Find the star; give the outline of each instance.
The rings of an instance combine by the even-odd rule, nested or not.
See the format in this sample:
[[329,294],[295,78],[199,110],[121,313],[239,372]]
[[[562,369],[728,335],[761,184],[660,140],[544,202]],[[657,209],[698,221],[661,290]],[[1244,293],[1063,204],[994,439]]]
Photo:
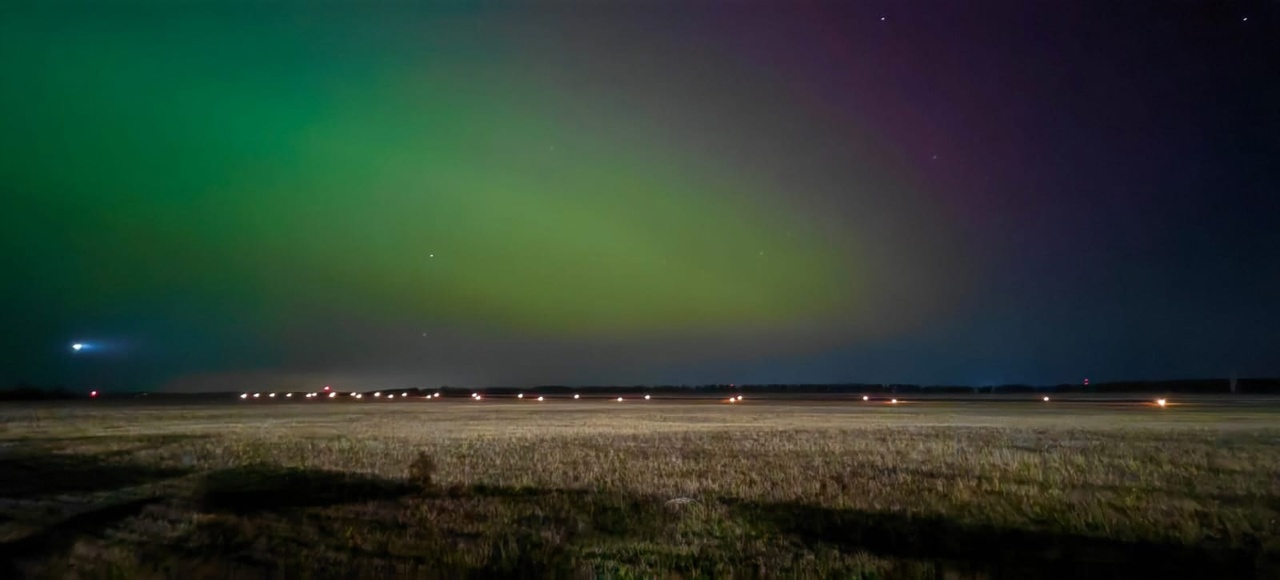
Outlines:
[[886,17],[882,16],[879,18],[881,19],[879,20],[883,22],[886,21]]

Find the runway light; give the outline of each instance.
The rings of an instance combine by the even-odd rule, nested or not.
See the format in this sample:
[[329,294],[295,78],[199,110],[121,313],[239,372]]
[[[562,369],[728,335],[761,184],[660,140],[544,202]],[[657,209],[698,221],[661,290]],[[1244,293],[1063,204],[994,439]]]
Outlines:
[[396,396],[393,394],[389,394],[387,398],[390,399],[392,399]]
[[623,397],[618,397],[617,400],[617,402],[621,402],[623,401]]
[[895,398],[894,398],[889,402],[892,404],[897,404],[898,402],[899,401]]
[[1156,404],[1161,407],[1165,407],[1167,402],[1165,398],[1161,398],[1156,400]]
[[287,399],[292,397],[292,393],[288,393],[285,395]]
[[482,396],[477,394],[475,397],[475,400],[479,401],[482,400]]
[[728,403],[734,403],[736,402],[736,398],[731,396],[731,397],[728,398]]
[[260,397],[260,393],[254,393],[253,397],[255,398],[259,398]]
[[376,398],[380,398],[381,397],[381,393],[379,392],[375,392],[373,396]]
[[544,397],[543,396],[539,396],[537,399],[537,401],[541,402],[544,401]]
[[1051,399],[1047,396],[1043,397],[1043,399],[1044,402],[1049,402],[1050,400]]
[[741,395],[739,395],[738,394],[737,399],[739,402],[743,400],[744,397]]
[[337,393],[335,392],[330,392],[329,394],[329,398],[333,398],[336,397]]
[[356,394],[353,396],[357,399],[362,399],[362,394]]
[[271,393],[270,392],[269,397],[272,398],[276,397],[276,393]]
[[438,398],[442,395],[441,394],[437,392],[436,394],[435,392],[433,396],[436,398]]
[[248,394],[246,393],[242,393],[240,396],[241,399],[246,399],[248,396]]
[[402,399],[403,398],[407,398],[409,393],[405,392],[401,394]]
[[863,401],[869,401],[869,397],[865,395],[862,398]]
[[474,393],[470,396],[473,398],[478,398],[479,396],[479,394],[478,393]]
[[580,398],[580,396],[579,394],[575,394],[573,397],[575,400]]
[[523,398],[523,393],[520,393],[516,396],[521,399]]
[[649,395],[645,395],[644,398],[646,400],[650,400],[651,398],[651,396]]
[[98,391],[94,390],[90,392],[90,397],[92,398],[96,398],[98,395]]

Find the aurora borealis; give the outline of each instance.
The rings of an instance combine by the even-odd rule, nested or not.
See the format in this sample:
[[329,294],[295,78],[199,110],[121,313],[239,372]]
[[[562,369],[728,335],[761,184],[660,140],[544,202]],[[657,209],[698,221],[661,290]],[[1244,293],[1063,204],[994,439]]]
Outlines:
[[[1075,370],[1124,378],[1211,372],[1263,360],[1241,343],[1264,337],[1249,331],[1214,346],[1205,367],[1160,367],[1191,346],[1163,343],[1160,320],[1208,298],[1184,287],[1139,300],[1169,282],[1165,269],[1134,270],[1132,287],[1100,294],[1093,256],[1103,256],[1103,272],[1126,262],[1177,262],[1190,249],[1178,229],[1202,195],[1187,188],[1154,213],[1108,184],[1123,183],[1140,198],[1185,181],[1166,172],[1182,158],[1201,159],[1205,184],[1238,168],[1200,149],[1203,130],[1166,128],[1165,143],[1114,180],[1117,169],[1098,148],[1141,149],[1139,141],[1106,140],[1114,124],[1077,124],[1093,108],[1053,95],[1059,81],[1040,81],[981,41],[986,28],[939,37],[928,32],[951,17],[905,7],[883,22],[877,8],[839,9],[820,4],[782,13],[707,3],[691,10],[621,3],[619,8],[522,3],[451,3],[435,10],[402,4],[120,3],[4,9],[0,141],[0,234],[7,260],[3,299],[11,314],[0,381],[101,382],[112,388],[232,388],[257,381],[380,381],[397,384],[485,384],[885,380],[949,382],[1069,380]],[[1181,105],[1151,106],[1140,87],[1108,94],[1112,109],[1144,109],[1135,132],[1188,112]],[[1258,306],[1274,283],[1243,258],[1209,261],[1254,282],[1240,304]],[[1234,214],[1220,218],[1235,232],[1218,253],[1275,243]],[[75,339],[117,346],[75,368],[67,364],[65,346]],[[1245,319],[1232,306],[1196,322],[1207,332],[1227,331]],[[1061,75],[1103,79],[1128,65],[1122,58],[1111,70],[1065,68]],[[1123,361],[1113,347],[1135,341],[1149,345]],[[1082,337],[1118,325],[1101,344]],[[1083,228],[1097,232],[1087,240],[1064,241]]]

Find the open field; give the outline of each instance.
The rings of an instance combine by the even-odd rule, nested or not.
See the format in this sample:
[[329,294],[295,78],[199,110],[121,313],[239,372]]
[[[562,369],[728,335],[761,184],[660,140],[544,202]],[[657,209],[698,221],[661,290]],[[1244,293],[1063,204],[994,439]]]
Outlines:
[[743,577],[1279,577],[1280,569],[1280,406],[1261,399],[1247,406],[1202,401],[1163,408],[1135,403],[987,404],[971,402],[829,403],[818,401],[749,401],[738,405],[691,401],[441,401],[392,404],[31,405],[0,407],[0,559],[5,577],[385,577],[392,576]]

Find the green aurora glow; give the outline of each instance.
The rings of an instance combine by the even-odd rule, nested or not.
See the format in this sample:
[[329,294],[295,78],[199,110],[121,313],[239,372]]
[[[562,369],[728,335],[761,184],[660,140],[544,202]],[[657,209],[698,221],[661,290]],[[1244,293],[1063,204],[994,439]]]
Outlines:
[[54,27],[15,22],[0,28],[9,43],[43,48],[40,59],[3,58],[0,67],[27,82],[0,90],[3,107],[24,112],[4,117],[6,139],[0,175],[16,192],[16,210],[4,216],[3,227],[16,241],[46,239],[52,226],[59,236],[18,256],[61,278],[61,288],[92,287],[95,294],[73,300],[83,310],[181,293],[196,302],[256,305],[277,321],[318,309],[377,319],[411,318],[559,336],[652,336],[696,330],[760,331],[843,316],[859,296],[856,258],[840,235],[814,227],[815,218],[786,207],[751,173],[683,152],[678,143],[657,139],[625,111],[565,109],[572,87],[550,87],[503,60],[502,53],[451,54],[429,47],[395,47],[372,28],[359,34],[306,22],[267,34],[244,24],[236,35],[196,18],[159,27],[134,25],[126,36],[108,24]]

